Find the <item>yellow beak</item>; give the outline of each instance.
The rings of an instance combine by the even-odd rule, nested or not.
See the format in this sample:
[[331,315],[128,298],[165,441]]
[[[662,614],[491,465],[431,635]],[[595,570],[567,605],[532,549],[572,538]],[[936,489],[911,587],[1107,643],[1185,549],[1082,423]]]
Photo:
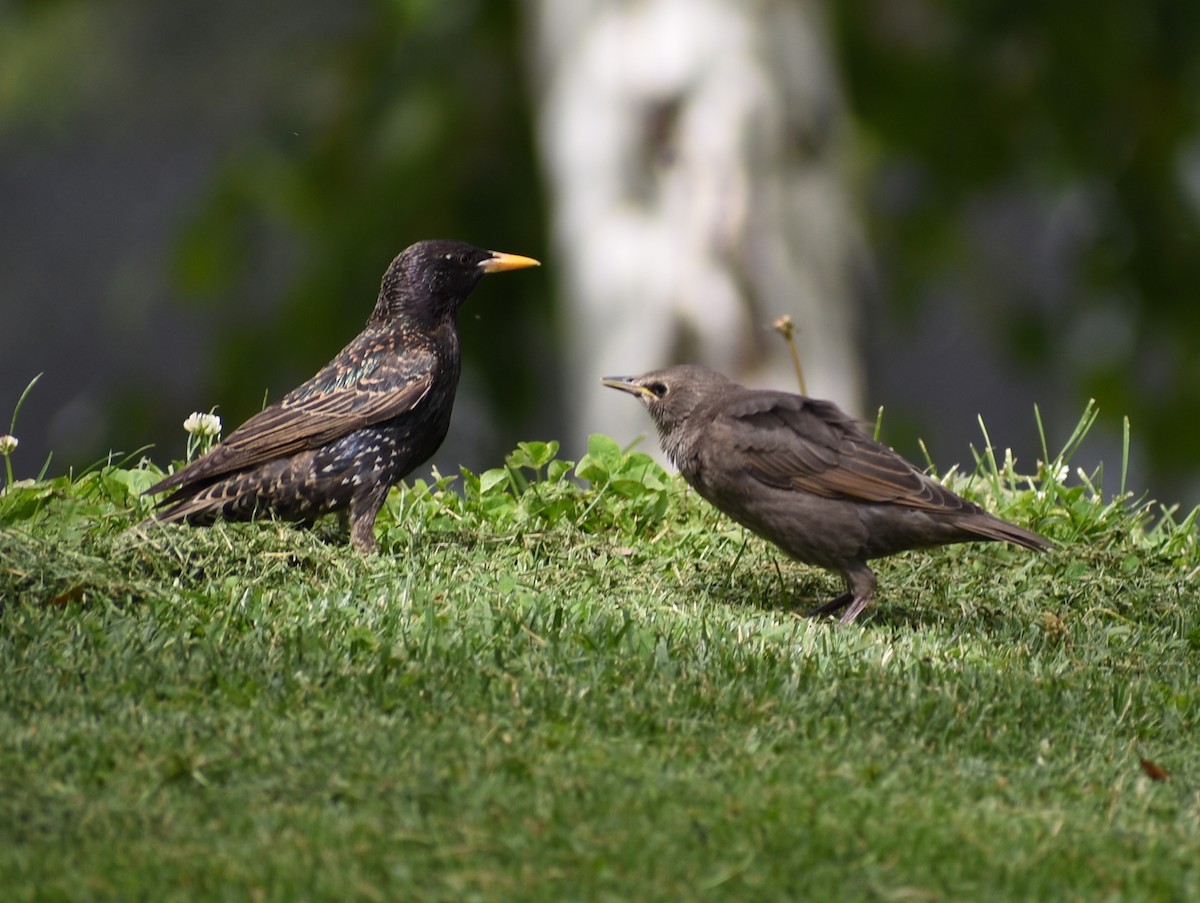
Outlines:
[[486,259],[479,264],[484,273],[491,273],[540,266],[540,262],[532,258],[500,252],[492,251],[492,256]]

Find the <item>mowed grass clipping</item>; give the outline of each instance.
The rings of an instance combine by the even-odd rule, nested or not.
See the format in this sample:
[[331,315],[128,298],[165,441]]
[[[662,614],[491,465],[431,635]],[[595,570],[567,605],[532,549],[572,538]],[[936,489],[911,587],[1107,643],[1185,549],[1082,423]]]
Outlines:
[[523,443],[505,467],[395,491],[378,525],[381,553],[367,559],[351,551],[336,520],[305,529],[273,522],[128,531],[147,510],[136,494],[158,476],[153,467],[115,468],[12,488],[0,502],[0,886],[5,900],[493,900],[770,900],[1200,899],[1200,615],[1195,521],[1101,492],[1098,473],[1064,483],[1064,455],[1021,478],[1010,459],[946,482],[1003,516],[1048,534],[1060,547],[1045,556],[985,543],[912,553],[879,562],[880,599],[851,630],[798,615],[841,589],[835,577],[794,563],[724,519],[646,457],[597,436],[578,466],[554,459],[554,445]]

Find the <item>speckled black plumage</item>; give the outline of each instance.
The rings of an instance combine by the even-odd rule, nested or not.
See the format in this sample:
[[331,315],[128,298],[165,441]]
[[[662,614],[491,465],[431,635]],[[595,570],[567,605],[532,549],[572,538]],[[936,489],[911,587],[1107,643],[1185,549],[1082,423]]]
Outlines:
[[603,384],[632,394],[643,402],[655,423],[664,450],[690,485],[718,509],[798,560],[838,571],[846,583],[846,592],[809,612],[816,616],[844,611],[841,622],[850,623],[871,603],[877,582],[866,561],[910,549],[979,540],[1005,541],[1038,551],[1051,545],[1039,535],[1003,521],[937,483],[892,450],[871,439],[854,420],[833,403],[784,392],[748,389],[713,371],[697,366],[678,366],[633,377],[604,378]]
[[463,302],[484,274],[537,265],[533,259],[478,249],[459,241],[422,241],[398,254],[383,277],[379,297],[365,329],[317,374],[276,403],[250,418],[207,454],[148,489],[149,494],[176,489],[150,521],[208,523],[217,518],[242,520],[269,513],[288,520],[311,520],[328,512],[348,508],[352,543],[363,552],[375,550],[373,525],[389,489],[434,454],[447,432],[461,368],[457,315]]

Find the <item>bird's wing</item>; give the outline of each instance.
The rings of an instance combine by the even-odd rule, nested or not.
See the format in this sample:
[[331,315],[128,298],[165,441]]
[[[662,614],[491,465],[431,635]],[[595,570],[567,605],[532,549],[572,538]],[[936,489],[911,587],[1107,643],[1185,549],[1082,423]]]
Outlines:
[[[147,490],[151,494],[202,481],[327,443],[358,429],[397,417],[416,406],[430,390],[434,381],[435,359],[433,353],[422,349],[406,349],[401,367],[394,366],[395,356],[353,354],[353,345],[328,366],[275,404],[252,416],[210,452]],[[393,365],[384,367],[385,358]]]
[[825,497],[862,502],[897,504],[922,510],[961,511],[970,504],[929,478],[904,458],[869,437],[856,421],[832,403],[783,393],[749,393],[721,414],[735,440],[736,464],[764,484]]

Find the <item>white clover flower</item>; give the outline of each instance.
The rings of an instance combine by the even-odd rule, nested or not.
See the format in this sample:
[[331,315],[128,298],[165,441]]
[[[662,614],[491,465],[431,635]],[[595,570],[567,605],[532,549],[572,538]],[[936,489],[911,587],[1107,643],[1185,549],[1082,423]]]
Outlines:
[[220,434],[222,427],[221,418],[214,414],[195,412],[186,418],[183,424],[185,431],[191,435],[199,437],[214,437]]
[[0,455],[8,456],[17,448],[19,443],[17,438],[12,435],[6,434],[0,436]]
[[[1044,466],[1039,460],[1039,471],[1044,469],[1045,475],[1043,485],[1049,484],[1060,485],[1064,485],[1070,473],[1069,465],[1065,463],[1058,463],[1056,467],[1054,462]],[[1036,493],[1036,497],[1040,499],[1046,497],[1046,491],[1040,490]]]

